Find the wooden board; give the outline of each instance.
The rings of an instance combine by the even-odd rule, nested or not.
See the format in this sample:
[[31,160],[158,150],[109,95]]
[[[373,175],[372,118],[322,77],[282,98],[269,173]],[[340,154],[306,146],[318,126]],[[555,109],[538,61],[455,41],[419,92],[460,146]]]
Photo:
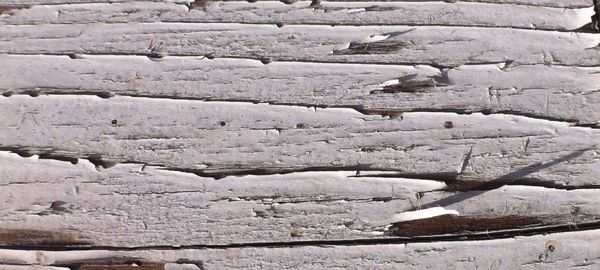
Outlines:
[[[20,157],[14,154],[3,154],[0,165],[3,206],[1,214],[5,217],[0,223],[5,235],[2,245],[54,245],[58,244],[131,247],[144,246],[212,245],[301,241],[367,239],[388,236],[410,237],[452,233],[460,233],[463,228],[449,228],[445,231],[410,227],[390,228],[398,219],[395,215],[402,212],[439,206],[458,211],[461,219],[482,223],[479,232],[488,235],[497,231],[506,231],[549,226],[584,224],[595,221],[600,215],[597,189],[583,189],[573,191],[516,185],[507,186],[486,191],[482,185],[472,191],[456,192],[457,185],[441,181],[409,179],[351,171],[323,172],[309,172],[256,176],[236,176],[216,179],[136,164],[124,164],[98,171],[88,160],[81,160],[76,166],[68,162]],[[41,233],[35,237],[22,238],[29,232],[20,229],[25,222],[29,230],[65,233],[63,237],[51,237]],[[489,227],[489,220],[502,221],[501,227]],[[552,197],[554,206],[549,208],[544,199]]]
[[[351,107],[369,113],[399,113],[409,111],[508,113],[546,119],[574,122],[581,125],[597,125],[600,121],[600,111],[596,107],[600,100],[600,68],[564,67],[540,65],[467,65],[449,69],[440,69],[429,66],[395,65],[337,64],[293,62],[277,62],[265,65],[255,60],[229,59],[209,59],[194,57],[167,57],[158,61],[150,61],[144,56],[104,56],[80,55],[77,60],[62,56],[12,56],[4,55],[0,59],[6,65],[0,66],[0,90],[5,94],[94,94],[104,97],[115,95],[230,101],[241,101],[323,107]],[[21,74],[37,74],[34,76],[18,76]]]
[[[413,177],[433,176],[481,181],[530,181],[562,186],[595,186],[600,161],[598,150],[600,130],[570,126],[564,123],[507,115],[494,115],[416,112],[403,114],[401,118],[392,119],[376,115],[365,115],[351,109],[307,107],[229,102],[208,102],[167,99],[118,97],[103,99],[98,97],[65,95],[32,97],[20,95],[0,98],[0,115],[12,115],[1,123],[6,127],[2,139],[4,149],[77,158],[87,158],[107,162],[135,162],[197,172],[201,174],[225,174],[254,171],[271,173],[326,168],[335,169],[386,170]],[[158,106],[161,110],[148,110]]]
[[310,1],[302,1],[290,4],[274,1],[262,1],[254,3],[243,1],[215,2],[206,1],[199,4],[188,6],[176,3],[152,2],[132,2],[128,3],[65,5],[43,5],[11,11],[9,15],[0,17],[0,23],[11,24],[62,24],[85,23],[170,22],[266,24],[276,24],[280,27],[292,24],[360,25],[442,25],[465,26],[506,27],[545,30],[577,30],[588,24],[594,12],[593,7],[577,8],[540,7],[524,5],[458,2],[454,3],[439,2],[325,2],[315,5]]
[[0,270],[120,270],[309,269],[595,269],[598,263],[600,223],[600,109],[600,6],[592,0],[364,1],[258,1],[0,0],[0,217]]
[[30,250],[24,251],[0,250],[0,262],[28,264],[72,266],[91,264],[97,265],[135,261],[144,266],[143,261],[154,261],[160,259],[167,263],[163,268],[176,270],[221,269],[307,268],[312,269],[397,269],[401,267],[409,267],[413,269],[429,269],[443,267],[462,269],[514,269],[518,268],[535,269],[595,269],[598,264],[599,247],[595,240],[600,236],[598,230],[583,232],[574,232],[480,241],[426,242],[420,243],[340,246],[323,245],[319,246],[246,247],[236,247],[213,249],[181,249],[177,250],[145,249],[130,251],[93,250],[77,251],[56,251]]
[[546,64],[576,66],[600,66],[600,38],[597,34],[585,33],[552,32],[505,28],[496,28],[437,26],[355,26],[291,25],[280,28],[272,24],[174,23],[112,23],[106,24],[27,25],[7,25],[0,30],[0,53],[23,54],[132,54],[156,57],[167,55],[248,58],[266,61],[304,61],[319,62],[424,64],[447,67],[469,64],[508,63],[519,64]]
[[[593,5],[592,1],[584,0],[461,0],[461,2],[489,3],[500,4],[530,5],[535,6],[559,7],[566,8],[576,8],[589,7]],[[1,5],[10,7],[13,6],[20,7],[24,5],[45,5],[68,4],[97,3],[113,3],[134,2],[130,0],[112,0],[108,1],[104,0],[3,0]],[[189,5],[192,3],[202,1],[188,0],[136,0],[135,2],[169,2]],[[423,3],[436,2],[441,2],[434,0],[396,0],[390,2],[419,2]],[[354,0],[330,0],[329,2],[361,2]],[[298,1],[291,0],[289,1],[281,1],[284,3],[294,3]],[[276,2],[271,0],[258,0],[261,2]],[[459,1],[449,0],[444,2],[453,3],[459,2]],[[378,2],[376,1],[366,0],[362,2]]]

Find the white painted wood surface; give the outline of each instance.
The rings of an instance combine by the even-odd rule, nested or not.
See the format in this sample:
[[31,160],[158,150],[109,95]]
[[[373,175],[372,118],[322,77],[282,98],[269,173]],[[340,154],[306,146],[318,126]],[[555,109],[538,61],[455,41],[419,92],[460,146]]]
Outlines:
[[134,162],[205,173],[226,173],[250,171],[282,172],[321,168],[341,169],[386,170],[417,177],[427,175],[484,181],[504,181],[527,180],[564,186],[595,186],[600,167],[599,152],[600,130],[583,127],[572,127],[565,123],[507,115],[494,115],[416,112],[403,114],[402,119],[363,114],[351,109],[334,108],[322,109],[310,107],[258,104],[242,102],[210,102],[168,99],[120,97],[105,99],[93,96],[58,95],[34,97],[17,95],[0,98],[0,114],[10,116],[1,120],[5,128],[2,139],[4,149],[12,149],[70,157],[99,159],[110,162]]
[[[507,4],[524,5],[541,6],[575,8],[590,7],[594,3],[586,0],[461,0],[461,2],[473,2],[486,3]],[[108,1],[104,0],[1,0],[0,4],[7,6],[15,6],[49,4],[51,5],[62,4],[98,3],[115,3],[132,2],[129,0],[112,0]],[[197,2],[193,0],[135,0],[141,2],[170,2],[183,4],[187,4]],[[429,0],[420,0],[416,1],[412,0],[396,0],[395,2],[419,2],[423,3],[434,2],[439,2],[441,1]],[[348,0],[332,0],[326,2],[343,2]],[[258,0],[261,2],[276,2],[269,0]],[[370,0],[366,0],[363,2],[371,2]],[[455,1],[449,0],[450,4]],[[286,1],[292,3],[297,1]]]
[[96,23],[167,22],[279,24],[282,26],[290,24],[371,25],[443,25],[468,26],[505,27],[550,30],[573,30],[578,29],[589,23],[591,17],[594,13],[593,7],[565,9],[561,8],[529,6],[525,5],[458,2],[454,3],[436,2],[323,2],[316,6],[310,1],[301,1],[291,4],[274,1],[262,1],[254,3],[243,1],[231,1],[227,2],[207,2],[203,5],[189,6],[176,3],[153,2],[105,3],[73,5],[42,5],[24,9],[15,10],[8,16],[0,16],[0,23],[11,24],[51,24]]
[[[98,246],[132,247],[145,246],[211,245],[251,243],[382,238],[389,230],[388,226],[401,220],[393,216],[429,204],[441,204],[461,215],[479,218],[528,217],[534,220],[527,227],[570,224],[574,226],[594,221],[600,216],[599,190],[589,189],[572,191],[516,185],[488,191],[457,192],[443,191],[447,186],[441,181],[407,179],[396,177],[364,176],[354,171],[332,172],[306,172],[277,175],[229,177],[216,179],[136,164],[123,164],[98,171],[89,161],[81,160],[76,166],[68,162],[20,157],[14,154],[3,153],[0,165],[2,203],[0,227],[18,229],[25,223],[29,229],[73,232],[73,244],[88,243]],[[546,198],[553,198],[551,206],[547,202]]]
[[[0,53],[23,54],[74,54],[78,53],[99,54],[184,55],[262,59],[270,61],[294,61],[372,63],[426,64],[444,66],[457,66],[465,64],[478,64],[511,62],[515,64],[545,64],[579,66],[600,66],[600,38],[597,34],[585,33],[554,32],[504,28],[432,26],[344,26],[312,25],[290,25],[280,28],[271,24],[175,23],[115,23],[109,24],[25,25],[7,25],[0,29]],[[371,42],[370,37],[386,37],[376,42]]]
[[600,146],[600,38],[593,0],[370,1],[256,1],[0,0],[0,169],[0,269],[21,270],[298,269],[438,269],[596,269],[598,262]]
[[[255,60],[231,59],[210,59],[194,57],[167,57],[158,61],[150,61],[144,56],[104,56],[80,55],[78,59],[71,59],[65,56],[20,56],[3,55],[0,59],[5,65],[0,66],[0,89],[5,95],[33,93],[42,94],[97,94],[103,96],[118,95],[184,98],[208,100],[263,102],[267,103],[326,107],[330,106],[351,107],[374,112],[381,111],[397,112],[410,111],[455,111],[492,113],[501,112],[572,122],[585,125],[597,125],[600,121],[600,111],[596,108],[600,100],[600,68],[565,67],[540,65],[514,65],[500,64],[460,66],[449,70],[427,66],[306,63],[302,62],[276,62],[265,65]],[[37,74],[34,76],[19,76],[22,74]]]

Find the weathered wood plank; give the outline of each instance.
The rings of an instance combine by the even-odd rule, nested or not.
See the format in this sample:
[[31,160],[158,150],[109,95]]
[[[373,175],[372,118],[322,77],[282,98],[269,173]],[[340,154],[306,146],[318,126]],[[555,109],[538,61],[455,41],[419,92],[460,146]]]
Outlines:
[[588,33],[570,33],[497,28],[422,26],[341,26],[291,25],[280,28],[274,25],[168,23],[158,23],[122,24],[107,24],[29,25],[12,26],[7,25],[0,28],[0,52],[23,54],[72,54],[76,53],[105,54],[182,55],[247,58],[274,60],[332,62],[395,63],[426,64],[448,66],[510,62],[517,64],[546,64],[588,66],[600,65],[600,35]]
[[69,268],[59,267],[44,266],[34,265],[12,265],[2,264],[4,265],[0,265],[0,269],[5,270],[70,270]]
[[313,7],[311,1],[302,1],[290,5],[274,1],[251,3],[243,1],[232,2],[207,2],[203,7],[190,9],[184,5],[173,3],[134,2],[130,3],[35,6],[30,8],[13,11],[10,15],[0,17],[0,24],[52,24],[95,23],[171,22],[217,23],[255,23],[284,25],[289,24],[375,25],[428,25],[504,27],[557,30],[571,30],[578,29],[591,22],[591,17],[594,13],[593,7],[582,9],[566,9],[505,4],[469,3],[460,2],[456,3],[436,2],[421,3],[411,2],[325,2]]
[[500,178],[507,181],[528,179],[556,185],[579,186],[596,185],[599,167],[598,148],[600,137],[597,129],[571,127],[567,124],[518,116],[416,112],[402,114],[403,118],[391,119],[376,115],[365,115],[351,109],[322,109],[237,102],[215,102],[146,98],[114,97],[109,99],[87,96],[47,96],[34,98],[20,95],[0,98],[0,121],[5,128],[0,141],[1,148],[28,150],[36,153],[49,151],[53,154],[120,162],[130,161],[183,169],[190,169],[200,173],[225,173],[260,169],[269,172],[303,170],[313,168],[391,170],[411,176],[430,174],[482,181],[489,181]]
[[[398,236],[414,236],[465,232],[458,230],[443,232],[439,230],[416,230],[406,226],[390,231],[387,227],[398,220],[394,214],[425,207],[429,204],[440,205],[459,212],[460,217],[472,221],[471,231],[491,234],[497,232],[482,221],[494,219],[509,225],[505,229],[518,230],[529,227],[593,222],[600,217],[600,190],[593,189],[573,191],[523,186],[507,186],[489,191],[452,192],[441,190],[448,187],[442,181],[420,180],[362,175],[351,172],[310,172],[276,175],[231,177],[216,179],[134,164],[121,164],[111,168],[97,171],[89,162],[82,160],[76,166],[64,161],[25,158],[3,152],[0,161],[0,202],[3,206],[0,211],[3,218],[0,222],[0,245],[53,245],[52,240],[44,236],[53,232],[70,233],[71,237],[53,238],[64,245],[84,245],[129,247],[144,246],[253,243],[257,242],[318,241],[381,238],[386,234]],[[511,223],[519,219],[528,219],[526,223]],[[546,198],[552,198],[552,207],[548,207]],[[432,219],[433,226],[443,228]]]
[[109,261],[113,258],[133,257],[143,260],[174,262],[184,259],[196,261],[197,268],[186,268],[190,270],[205,269],[348,269],[394,269],[410,267],[412,269],[436,269],[442,267],[452,269],[595,269],[600,262],[598,256],[600,252],[596,239],[600,236],[599,230],[550,234],[499,240],[420,243],[368,245],[334,246],[257,247],[215,249],[147,250],[129,251],[113,251],[101,250],[79,251],[48,251],[30,250],[24,251],[0,250],[0,262],[16,259],[24,263],[50,265],[69,265],[86,260]]
[[[146,57],[136,56],[111,57],[86,55],[74,60],[64,56],[26,56],[0,55],[0,62],[4,63],[0,68],[0,92],[6,94],[40,93],[118,95],[146,96],[219,100],[238,100],[316,106],[346,106],[375,111],[396,111],[443,110],[487,113],[504,112],[575,122],[585,125],[594,125],[600,123],[600,111],[596,109],[600,104],[600,68],[563,67],[539,65],[530,66],[498,65],[462,66],[448,70],[442,70],[426,66],[338,64],[290,62],[277,62],[266,65],[254,60],[230,59],[200,59],[193,57],[168,57],[159,61],[149,61]],[[21,76],[24,74],[35,74],[35,76]]]
[[[530,5],[535,6],[542,6],[568,8],[579,8],[592,6],[594,4],[589,0],[461,0],[461,2],[491,3],[502,4]],[[132,0],[1,0],[0,5],[5,6],[41,5],[44,4],[67,4],[90,3],[116,3],[129,2]],[[142,2],[171,2],[189,5],[193,5],[193,2],[200,2],[202,1],[186,0],[136,0]],[[422,3],[451,2],[455,3],[459,1],[425,0],[395,0],[391,2],[418,2]],[[357,1],[349,0],[330,0],[321,2],[380,2],[380,0],[361,0]],[[294,0],[286,1],[281,1],[288,4],[298,2]],[[258,2],[277,2],[270,0],[266,1],[262,0]],[[231,2],[229,1],[222,1],[225,2]]]

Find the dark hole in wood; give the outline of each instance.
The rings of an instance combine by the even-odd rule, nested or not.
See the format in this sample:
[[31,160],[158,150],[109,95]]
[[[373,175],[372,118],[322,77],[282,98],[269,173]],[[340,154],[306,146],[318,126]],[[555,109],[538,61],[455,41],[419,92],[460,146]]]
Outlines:
[[115,166],[118,163],[105,160],[104,161],[100,155],[89,155],[87,159],[93,164],[97,167],[108,168]]
[[32,97],[36,97],[39,96],[39,92],[38,91],[30,90],[29,91],[25,91],[25,93]]
[[268,58],[262,58],[260,59],[261,63],[265,64],[265,65],[270,63],[272,61]]
[[158,59],[159,59],[164,57],[165,55],[161,53],[156,51],[153,51],[145,55],[151,60]]
[[552,252],[555,251],[555,246],[553,245],[549,245],[548,248],[548,250]]
[[214,59],[216,57],[212,54],[206,54],[205,57],[210,60]]
[[22,157],[29,158],[27,157],[31,157],[35,154],[27,150],[14,149],[13,152]]
[[80,55],[78,54],[74,54],[74,53],[72,54],[68,54],[68,57],[71,59],[82,59],[84,58]]
[[279,22],[275,24],[278,28],[282,28],[284,25],[283,23]]
[[39,155],[39,159],[50,159],[64,161],[69,162],[73,164],[78,164],[78,158],[69,157],[65,156],[58,155],[51,152],[48,152],[44,153],[40,153]]
[[453,122],[451,121],[448,121],[444,122],[444,127],[448,129],[450,129],[454,127]]
[[7,91],[9,92],[4,92],[2,95],[5,97],[9,97],[13,95],[14,93],[15,92]]
[[222,121],[218,124],[221,126],[222,126],[222,127],[227,125],[228,124],[224,121]]
[[302,129],[307,128],[308,128],[308,125],[305,123],[298,123],[296,126],[296,128]]
[[109,92],[101,92],[95,95],[101,98],[109,98],[113,96],[113,94]]
[[113,125],[117,125],[118,124],[118,120],[114,119],[111,121],[112,126]]
[[68,203],[58,200],[60,201],[56,201],[52,202],[49,208],[52,210],[59,211],[63,211],[67,209],[64,206]]

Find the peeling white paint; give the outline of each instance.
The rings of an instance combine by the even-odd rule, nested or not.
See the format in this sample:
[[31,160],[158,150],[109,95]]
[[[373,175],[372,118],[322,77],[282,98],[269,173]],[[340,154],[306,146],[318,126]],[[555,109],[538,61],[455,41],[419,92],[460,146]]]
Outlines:
[[389,34],[387,35],[372,35],[361,40],[362,43],[370,43],[375,42],[382,41],[390,37],[391,35]]
[[459,212],[455,210],[448,210],[442,207],[432,207],[434,208],[422,209],[424,210],[409,211],[401,213],[394,215],[392,219],[392,223],[402,222],[421,219],[425,219],[443,215],[454,215],[458,216]]

